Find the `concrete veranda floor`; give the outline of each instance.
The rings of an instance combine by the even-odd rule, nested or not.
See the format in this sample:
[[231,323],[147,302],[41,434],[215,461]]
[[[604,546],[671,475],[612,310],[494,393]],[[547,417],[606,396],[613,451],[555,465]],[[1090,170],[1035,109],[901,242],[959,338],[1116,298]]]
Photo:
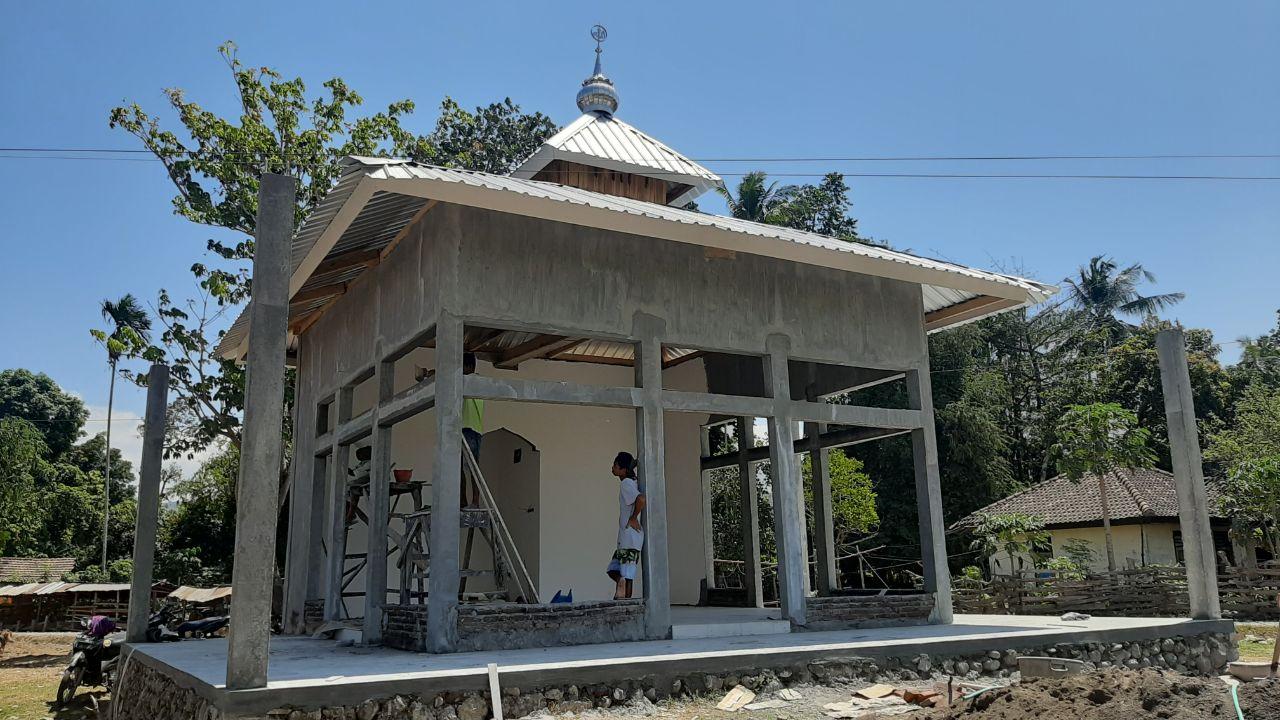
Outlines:
[[[503,683],[526,687],[573,683],[581,684],[665,673],[727,672],[832,657],[887,657],[920,653],[953,654],[1071,642],[1126,642],[1209,632],[1231,632],[1232,621],[1197,621],[1173,618],[1095,618],[1082,622],[1065,622],[1051,616],[957,615],[953,625],[716,637],[433,655],[370,647],[344,646],[330,640],[295,637],[272,638],[267,689],[231,692],[225,691],[226,639],[216,639],[136,646],[132,660],[158,668],[212,701],[225,711],[260,712],[285,705],[348,704],[376,695],[483,689],[487,687],[486,665],[497,662]],[[745,611],[750,618],[769,618],[767,611]]]

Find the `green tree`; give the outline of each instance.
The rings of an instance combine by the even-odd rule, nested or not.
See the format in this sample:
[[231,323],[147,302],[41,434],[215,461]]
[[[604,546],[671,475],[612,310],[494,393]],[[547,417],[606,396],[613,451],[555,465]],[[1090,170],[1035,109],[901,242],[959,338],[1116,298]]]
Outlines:
[[[827,457],[828,475],[831,487],[834,544],[837,558],[856,550],[856,541],[877,527],[879,520],[876,507],[876,496],[870,476],[863,471],[863,464],[860,460],[847,456],[843,450],[836,449],[829,452]],[[811,456],[807,453],[802,460],[801,470],[804,487],[808,528],[816,528],[814,513],[813,478]]]
[[778,212],[787,200],[784,189],[779,189],[777,182],[768,183],[766,173],[759,171],[752,171],[743,176],[737,187],[736,194],[724,188],[716,188],[726,202],[731,215],[736,218],[763,223],[767,223],[775,219]]
[[111,480],[110,438],[113,415],[114,388],[119,362],[122,358],[135,356],[141,353],[149,341],[151,322],[145,311],[132,294],[125,293],[117,302],[105,298],[100,305],[100,311],[103,318],[111,323],[110,333],[95,329],[90,332],[107,350],[110,373],[105,444],[106,448],[103,457],[104,477],[103,502],[104,518],[102,540],[102,568],[104,572],[108,570],[108,557]]
[[1168,308],[1184,299],[1184,293],[1168,293],[1142,296],[1137,287],[1144,281],[1154,283],[1156,277],[1138,262],[1122,268],[1112,259],[1102,256],[1094,256],[1087,265],[1079,267],[1076,276],[1063,279],[1070,302],[1085,312],[1088,319],[1095,327],[1106,329],[1113,339],[1124,335],[1125,325],[1116,315],[1142,318]]
[[171,489],[169,497],[176,501],[174,508],[163,512],[160,525],[157,575],[175,583],[207,582],[220,583],[229,581],[232,564],[235,532],[235,490],[239,464],[239,451],[230,446],[203,462],[190,479],[179,482]]
[[29,501],[34,491],[36,474],[43,455],[48,451],[44,439],[36,426],[27,420],[16,417],[2,417],[0,421],[0,555],[6,554],[12,538],[28,524],[31,509]]
[[191,455],[218,440],[239,444],[239,421],[243,405],[243,371],[233,363],[212,357],[225,307],[246,301],[250,295],[248,261],[252,259],[259,173],[266,171],[295,176],[300,184],[296,216],[300,222],[328,192],[340,174],[342,160],[349,155],[404,157],[422,162],[502,173],[533,152],[557,127],[541,113],[525,113],[509,99],[468,112],[446,97],[432,133],[414,134],[402,125],[416,107],[411,100],[400,100],[373,114],[356,115],[364,100],[339,77],[323,82],[324,93],[311,97],[302,78],[288,79],[273,68],[242,65],[233,42],[218,47],[235,89],[239,112],[235,118],[223,117],[193,101],[179,88],[165,90],[169,106],[181,123],[180,132],[163,127],[159,118],[135,103],[113,108],[109,124],[135,136],[162,164],[177,193],[172,203],[176,213],[196,223],[231,231],[206,243],[214,263],[196,262],[192,266],[203,296],[193,301],[174,301],[164,289],[159,292],[156,316],[165,327],[160,344],[147,352],[148,359],[165,361],[171,367],[170,384],[175,400],[168,451],[171,455]]
[[56,457],[70,449],[80,434],[89,414],[82,400],[63,391],[48,375],[23,369],[0,370],[0,418],[15,418],[27,420],[35,425],[43,437],[46,457]]
[[1044,530],[1044,522],[1042,518],[1021,513],[998,513],[982,515],[973,531],[972,549],[991,558],[997,567],[1001,564],[997,554],[1003,552],[1007,557],[1011,576],[1021,572],[1024,566],[1023,555],[1031,558],[1034,568],[1049,552],[1050,535]]
[[1056,447],[1058,469],[1073,481],[1080,482],[1085,475],[1093,475],[1098,482],[1109,572],[1116,569],[1106,477],[1120,470],[1129,470],[1150,467],[1156,458],[1149,446],[1150,432],[1139,426],[1137,416],[1132,412],[1114,403],[1096,403],[1088,405],[1072,405],[1058,422],[1059,443]]
[[857,233],[857,222],[849,213],[852,204],[848,197],[849,189],[842,173],[828,173],[818,185],[808,184],[783,188],[779,193],[782,201],[775,215],[769,219],[772,223],[854,242],[863,242]]
[[1241,355],[1239,360],[1229,371],[1233,386],[1241,390],[1254,383],[1273,388],[1280,388],[1280,311],[1277,311],[1277,326],[1269,332],[1252,338],[1246,337],[1241,339]]
[[1280,556],[1280,453],[1267,456],[1250,458],[1234,465],[1221,488],[1221,510],[1225,516],[1231,518],[1233,535],[1249,544],[1260,542],[1273,556]]
[[1210,436],[1204,458],[1229,470],[1240,464],[1280,456],[1280,389],[1268,387],[1259,382],[1247,386],[1234,408],[1234,420],[1231,425]]

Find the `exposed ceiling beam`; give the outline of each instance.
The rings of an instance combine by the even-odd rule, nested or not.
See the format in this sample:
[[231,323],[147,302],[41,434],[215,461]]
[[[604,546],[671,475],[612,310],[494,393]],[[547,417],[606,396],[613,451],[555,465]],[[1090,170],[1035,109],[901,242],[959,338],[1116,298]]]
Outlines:
[[508,331],[502,329],[484,328],[469,331],[470,337],[465,338],[464,345],[468,351],[474,352],[489,342]]
[[290,305],[295,305],[336,295],[340,295],[346,291],[348,287],[348,283],[343,282],[302,289],[290,299]]
[[663,368],[665,369],[670,368],[695,359],[702,357],[704,353],[703,351],[696,351],[672,359],[663,363]]
[[504,351],[500,360],[493,365],[499,369],[516,369],[520,363],[527,360],[541,357],[565,350],[583,342],[584,338],[576,337],[565,337],[557,335],[539,335],[533,339]]
[[422,207],[384,248],[380,252],[380,259],[385,259],[408,234],[414,228],[418,221],[437,205],[438,201],[433,199],[426,202]]
[[312,276],[320,275],[357,266],[367,266],[376,265],[380,258],[380,250],[376,249],[351,251],[325,259],[317,266]]
[[925,329],[929,331],[960,322],[967,319],[987,314],[995,310],[1018,306],[1021,302],[987,295],[983,295],[925,314]]

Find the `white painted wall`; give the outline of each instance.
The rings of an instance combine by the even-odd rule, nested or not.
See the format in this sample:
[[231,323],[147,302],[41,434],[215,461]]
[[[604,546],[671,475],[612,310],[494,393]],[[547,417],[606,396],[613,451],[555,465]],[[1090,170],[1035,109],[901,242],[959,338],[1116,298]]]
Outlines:
[[[521,523],[536,518],[538,547],[521,547],[522,556],[538,586],[542,601],[548,601],[557,590],[573,590],[575,600],[611,599],[614,586],[604,573],[616,544],[617,520],[617,480],[609,473],[614,455],[620,450],[636,453],[635,411],[623,409],[490,401],[485,404],[486,444],[482,446],[482,463],[490,466],[488,433],[503,428],[535,445],[540,459],[537,501],[532,514],[523,512],[529,504],[522,491],[519,511],[503,508],[509,522],[515,527],[513,512],[521,512]],[[696,604],[704,571],[701,506],[699,426],[707,420],[705,414],[665,413],[665,425],[671,596],[673,604]],[[635,372],[629,367],[537,360],[523,363],[518,372],[499,370],[481,361],[477,372],[486,376],[565,381],[596,385],[632,386]],[[393,427],[392,460],[398,468],[413,468],[415,478],[430,478],[434,453],[435,412],[425,412]],[[672,389],[706,391],[702,361],[693,359],[666,371],[663,384]],[[410,384],[414,365],[431,366],[430,352],[421,349],[397,364],[397,391]],[[348,552],[364,552],[365,526],[352,529]],[[358,388],[354,410],[357,415],[372,404],[371,389]],[[500,507],[507,504],[500,489],[503,481],[486,473]],[[389,587],[398,589],[399,569],[389,564]],[[481,589],[490,585],[484,581],[468,585],[468,589]],[[363,577],[358,577],[351,588],[363,588]],[[350,609],[358,615],[357,600]]]
[[[1137,565],[1171,565],[1176,563],[1172,533],[1180,527],[1174,521],[1139,525],[1113,525],[1112,533],[1116,564],[1119,569],[1126,569],[1131,561]],[[1066,542],[1073,539],[1083,539],[1091,544],[1094,555],[1090,570],[1097,571],[1107,571],[1105,535],[1101,525],[1094,527],[1055,529],[1050,531],[1054,557],[1065,555]],[[1005,554],[1001,553],[988,559],[992,571],[999,574],[1007,574],[1009,561]],[[1145,562],[1143,549],[1145,543]]]

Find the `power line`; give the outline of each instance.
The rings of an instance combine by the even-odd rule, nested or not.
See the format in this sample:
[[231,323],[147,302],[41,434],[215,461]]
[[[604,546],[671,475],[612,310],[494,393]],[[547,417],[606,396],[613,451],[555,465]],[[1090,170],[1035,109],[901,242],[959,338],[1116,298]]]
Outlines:
[[[1031,180],[1093,180],[1116,181],[1141,180],[1176,181],[1262,181],[1266,182],[1280,180],[1280,176],[1222,175],[1152,175],[1130,174],[998,174],[976,173],[868,173],[831,170],[821,172],[770,172],[769,177],[813,178],[835,172],[846,177],[860,178],[909,179],[992,179]],[[159,158],[129,157],[53,155],[48,156],[0,154],[0,159],[25,160],[159,162]],[[609,174],[614,170],[542,170],[542,174]],[[653,170],[645,172],[646,176],[661,177],[688,177],[686,173]],[[720,176],[741,177],[750,174],[750,172],[719,172]],[[256,161],[232,161],[247,166],[257,166],[263,163]]]
[[[1164,159],[1280,159],[1280,154],[1224,154],[1183,153],[1179,154],[1055,154],[1033,155],[947,155],[935,156],[915,155],[893,156],[795,156],[715,157],[689,158],[696,162],[874,162],[897,161],[910,162],[923,161],[1023,161],[1064,160],[1141,160]],[[48,147],[0,147],[0,152],[45,153],[134,154],[152,155],[152,150],[132,148],[70,148]],[[228,156],[243,155],[257,158],[264,155],[260,152],[240,151],[234,152],[185,150],[174,154]],[[272,153],[272,157],[299,157],[301,153]],[[620,160],[641,161],[645,158],[616,158]]]

